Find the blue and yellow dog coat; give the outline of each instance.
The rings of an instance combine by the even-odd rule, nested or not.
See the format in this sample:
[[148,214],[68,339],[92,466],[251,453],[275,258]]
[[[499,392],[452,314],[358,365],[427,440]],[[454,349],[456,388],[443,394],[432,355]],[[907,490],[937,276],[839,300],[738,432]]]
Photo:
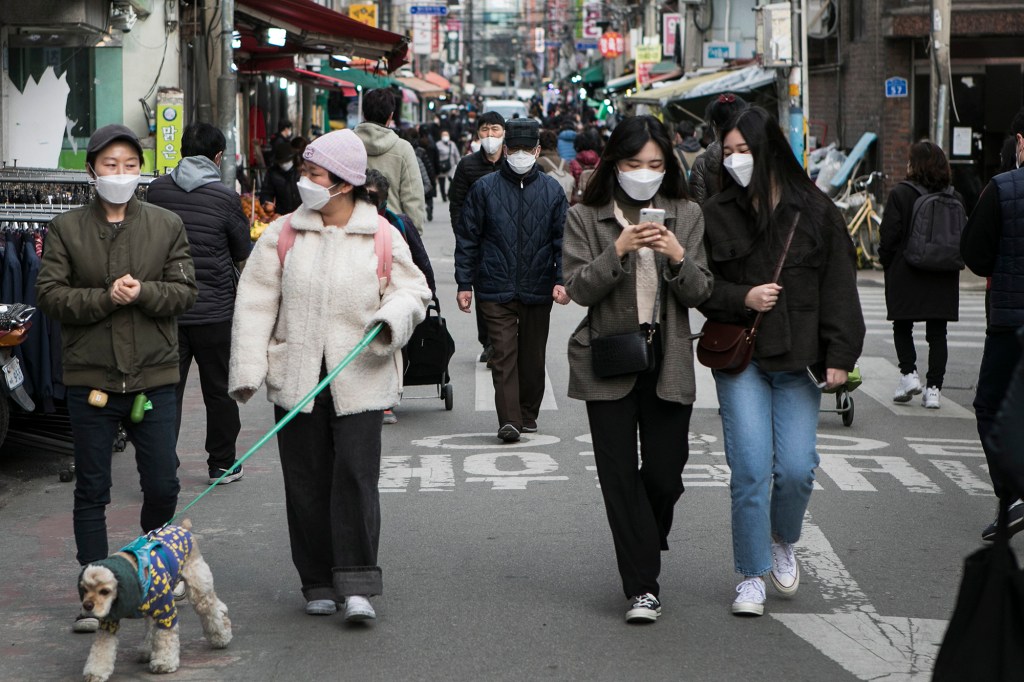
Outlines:
[[[194,547],[192,534],[183,527],[169,526],[140,537],[118,551],[131,554],[135,557],[137,567],[133,567],[130,561],[124,557],[115,555],[91,564],[108,568],[115,576],[118,582],[118,594],[108,615],[101,620],[100,627],[115,635],[122,618],[152,617],[158,627],[171,630],[177,623],[178,617],[173,595],[173,588],[178,579],[180,567],[189,557]],[[79,587],[80,597],[84,593]]]

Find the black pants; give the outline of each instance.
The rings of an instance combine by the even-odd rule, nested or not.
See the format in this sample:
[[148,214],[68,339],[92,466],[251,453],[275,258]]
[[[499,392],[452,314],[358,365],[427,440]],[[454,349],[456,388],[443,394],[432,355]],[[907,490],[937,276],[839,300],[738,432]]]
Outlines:
[[[380,528],[379,482],[381,454],[382,410],[339,417],[335,415],[329,387],[315,399],[312,414],[297,414],[277,435],[284,482],[288,525],[293,562],[299,574],[305,599],[339,599],[353,595],[376,595],[382,593],[382,572],[377,562]],[[275,418],[279,421],[288,411],[275,406]]]
[[535,424],[543,398],[545,386],[545,359],[552,302],[529,305],[516,301],[501,303],[481,301],[477,306],[486,319],[493,352],[490,359],[492,380],[495,391],[495,404],[499,425],[511,424],[521,431],[525,423]]
[[208,454],[207,463],[210,469],[231,469],[236,459],[236,441],[241,428],[238,405],[228,394],[228,379],[232,325],[230,321],[208,325],[178,326],[180,381],[176,389],[177,407],[176,433],[180,434],[184,396],[188,375],[194,358],[198,368],[203,399],[206,410],[206,431],[205,448]]
[[440,194],[443,202],[448,202],[446,187],[447,176],[444,174],[439,174],[437,177],[437,183]]
[[[990,440],[996,417],[1007,391],[1016,366],[1021,357],[1022,352],[1013,328],[1003,327],[990,327],[987,331],[973,406],[976,414],[977,427],[989,467],[989,473],[997,496],[1001,497],[1009,493],[1005,483],[1000,475],[999,454],[993,448]],[[1021,451],[1019,447],[1002,455],[1022,457]]]
[[[662,400],[656,396],[657,373],[640,375],[632,391],[624,398],[608,401],[590,401],[586,403],[599,480],[614,543],[617,562],[625,594],[630,598],[646,593],[659,594],[660,552],[668,549],[667,538],[672,526],[674,506],[684,490],[680,475],[688,459],[688,431],[692,407]],[[639,428],[641,466],[638,470],[637,435]]]
[[[944,320],[926,320],[926,339],[928,346],[928,368],[926,378],[926,386],[942,389],[948,356],[946,331],[948,323]],[[909,320],[896,320],[892,322],[894,344],[901,374],[907,374],[917,370],[917,356],[913,338],[914,322]]]
[[175,512],[180,485],[177,477],[176,440],[174,430],[174,385],[146,389],[145,394],[154,408],[145,412],[142,422],[133,425],[129,416],[136,393],[121,394],[109,392],[106,406],[101,408],[88,404],[87,399],[91,389],[87,387],[71,386],[67,388],[67,402],[74,441],[75,479],[73,522],[77,550],[76,559],[83,565],[108,557],[105,511],[111,500],[113,445],[118,424],[123,424],[133,445],[143,499],[140,515],[140,525],[143,533],[160,527],[171,519]]

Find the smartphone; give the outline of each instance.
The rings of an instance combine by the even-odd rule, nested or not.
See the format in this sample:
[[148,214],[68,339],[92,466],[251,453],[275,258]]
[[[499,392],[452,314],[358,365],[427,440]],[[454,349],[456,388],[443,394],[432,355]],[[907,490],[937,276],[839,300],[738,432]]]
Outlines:
[[807,373],[811,380],[818,388],[823,389],[828,385],[825,376],[825,368],[818,364],[807,367]]
[[639,216],[641,222],[653,222],[660,225],[664,225],[666,213],[665,209],[647,208],[641,208]]

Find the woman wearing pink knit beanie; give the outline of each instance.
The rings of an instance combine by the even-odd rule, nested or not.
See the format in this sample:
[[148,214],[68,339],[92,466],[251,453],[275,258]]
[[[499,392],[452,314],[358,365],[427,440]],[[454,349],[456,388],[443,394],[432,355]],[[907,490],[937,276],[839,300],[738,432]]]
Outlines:
[[[233,326],[229,390],[233,398],[245,403],[265,383],[279,421],[379,322],[384,327],[371,344],[278,434],[291,548],[308,615],[330,615],[343,603],[346,621],[367,621],[377,617],[368,597],[382,593],[382,573],[377,561],[380,525],[379,482],[383,410],[398,402],[402,376],[396,357],[424,315],[432,294],[396,228],[380,218],[364,187],[367,157],[362,141],[348,129],[318,137],[304,149],[302,176],[298,184],[302,206],[271,224],[259,239],[240,279]],[[378,229],[393,230],[391,274],[382,290],[373,239]]]

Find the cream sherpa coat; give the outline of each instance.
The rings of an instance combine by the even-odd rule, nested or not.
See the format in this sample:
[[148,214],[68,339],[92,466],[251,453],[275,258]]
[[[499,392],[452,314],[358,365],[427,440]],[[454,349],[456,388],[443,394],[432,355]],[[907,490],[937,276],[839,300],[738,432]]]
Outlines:
[[[377,322],[385,326],[369,346],[336,377],[330,387],[337,416],[389,408],[398,403],[402,377],[394,356],[408,341],[416,325],[423,320],[431,295],[421,271],[413,264],[408,246],[394,227],[392,278],[381,299],[373,237],[378,225],[377,213],[370,204],[358,200],[346,227],[325,227],[320,213],[300,208],[291,216],[296,238],[282,268],[276,246],[285,219],[281,218],[268,226],[255,246],[240,279],[233,320],[229,394],[237,400],[246,399],[245,390],[256,391],[265,381],[269,401],[290,410],[319,382],[322,358],[330,370],[339,364]],[[312,412],[312,401],[302,411]]]

